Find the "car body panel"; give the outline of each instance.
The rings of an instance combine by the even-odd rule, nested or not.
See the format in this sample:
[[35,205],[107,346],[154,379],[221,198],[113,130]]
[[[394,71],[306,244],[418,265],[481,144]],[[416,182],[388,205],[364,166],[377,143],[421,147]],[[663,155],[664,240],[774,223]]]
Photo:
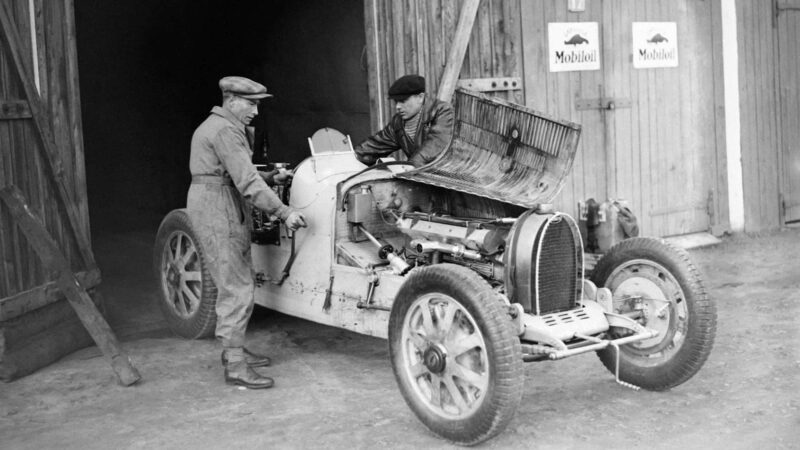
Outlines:
[[[294,316],[324,324],[343,328],[360,333],[383,338],[387,338],[388,310],[404,278],[380,269],[375,271],[379,279],[371,298],[373,304],[384,309],[359,308],[357,303],[367,300],[371,272],[359,268],[336,263],[332,260],[337,220],[345,220],[337,194],[365,181],[391,179],[395,174],[410,169],[401,164],[364,171],[366,167],[355,159],[353,153],[318,153],[298,164],[291,188],[290,205],[305,215],[309,227],[295,231],[295,258],[288,276],[282,284],[276,284],[291,254],[291,234],[281,226],[281,245],[251,245],[255,272],[263,274],[264,281],[255,288],[255,300],[257,304]],[[329,305],[325,304],[330,289]]]

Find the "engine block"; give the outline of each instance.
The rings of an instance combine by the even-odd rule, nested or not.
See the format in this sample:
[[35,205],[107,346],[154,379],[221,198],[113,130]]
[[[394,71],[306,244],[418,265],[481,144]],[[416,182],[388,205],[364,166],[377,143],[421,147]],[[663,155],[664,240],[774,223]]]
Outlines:
[[344,208],[349,228],[348,235],[351,242],[364,242],[369,239],[384,261],[390,259],[396,273],[408,272],[400,260],[409,267],[447,262],[467,267],[479,274],[512,301],[521,305],[526,313],[541,315],[570,310],[580,305],[582,293],[583,263],[583,248],[578,226],[569,215],[553,212],[549,205],[540,205],[533,209],[517,211],[498,202],[488,201],[474,202],[474,198],[440,194],[436,188],[395,181],[391,183],[374,182],[353,187],[348,193]]

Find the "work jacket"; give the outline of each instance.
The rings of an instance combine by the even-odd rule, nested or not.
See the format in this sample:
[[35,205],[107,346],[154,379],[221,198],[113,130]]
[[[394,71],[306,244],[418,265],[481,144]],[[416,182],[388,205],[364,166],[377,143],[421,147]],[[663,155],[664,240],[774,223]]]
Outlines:
[[[251,161],[252,151],[248,144],[244,124],[229,111],[219,106],[213,108],[208,118],[196,130],[192,139],[189,167],[195,183],[205,184],[210,177],[219,177],[217,183],[227,184],[236,189],[241,197],[260,209],[284,219],[292,212],[278,197],[262,178]],[[204,207],[224,211],[225,209],[213,204],[206,203]],[[209,196],[205,201],[225,201],[223,197],[213,199]]]
[[367,165],[373,165],[378,158],[385,157],[398,150],[402,150],[403,154],[415,167],[419,167],[432,161],[449,145],[452,135],[454,123],[454,110],[450,104],[439,100],[426,98],[419,113],[421,115],[416,135],[413,141],[406,133],[404,127],[404,120],[399,113],[394,115],[387,126],[358,146],[355,150],[358,160]]

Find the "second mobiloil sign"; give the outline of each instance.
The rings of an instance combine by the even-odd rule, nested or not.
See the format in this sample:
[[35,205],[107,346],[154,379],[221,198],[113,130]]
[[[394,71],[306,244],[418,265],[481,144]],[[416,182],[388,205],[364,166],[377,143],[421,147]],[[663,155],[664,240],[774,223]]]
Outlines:
[[[568,23],[548,23],[549,51],[549,66],[551,72],[598,70],[600,66],[600,52],[598,26],[598,22],[572,22]],[[677,38],[676,22],[633,22],[632,27],[632,42],[633,68],[677,67],[678,63]]]

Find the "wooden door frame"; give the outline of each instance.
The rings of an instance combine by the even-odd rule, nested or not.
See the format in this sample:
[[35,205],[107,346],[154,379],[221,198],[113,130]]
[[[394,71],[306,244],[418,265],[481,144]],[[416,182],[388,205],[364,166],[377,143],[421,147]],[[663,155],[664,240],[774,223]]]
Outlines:
[[[781,91],[783,87],[780,47],[780,14],[796,14],[800,15],[800,0],[773,0],[773,16],[774,42],[777,65],[775,69],[775,79],[776,95],[777,101],[775,105],[775,113],[778,132],[777,137],[779,155],[777,159],[778,169],[778,181],[779,203],[778,207],[779,215],[779,224],[782,228],[787,225],[787,218],[785,193],[789,187],[785,183],[790,177],[786,163],[787,153],[784,144],[783,107],[784,103],[784,96]],[[793,223],[800,221],[800,218],[789,221]]]
[[[54,137],[52,121],[47,111],[46,106],[33,81],[34,74],[22,52],[21,41],[17,27],[8,8],[8,2],[1,2],[0,7],[0,37],[11,59],[11,64],[17,73],[23,88],[41,145],[42,156],[54,184],[58,204],[66,211],[67,224],[77,244],[85,268],[91,271],[97,268],[89,240],[88,227],[82,228],[78,208],[70,190],[67,188],[64,177],[64,166],[60,156],[60,151],[67,151],[63,146],[59,146]],[[72,68],[68,83],[70,87],[70,104],[80,101],[77,92],[76,60],[66,64],[68,69]],[[73,47],[75,42],[74,25],[71,29],[72,35],[68,37],[68,47]],[[72,14],[72,1],[68,0],[65,5],[69,10],[66,15]],[[75,56],[74,49],[69,52],[68,59]],[[79,116],[74,106],[71,110]],[[80,140],[80,135],[72,135]],[[75,134],[80,132],[73,130]]]

